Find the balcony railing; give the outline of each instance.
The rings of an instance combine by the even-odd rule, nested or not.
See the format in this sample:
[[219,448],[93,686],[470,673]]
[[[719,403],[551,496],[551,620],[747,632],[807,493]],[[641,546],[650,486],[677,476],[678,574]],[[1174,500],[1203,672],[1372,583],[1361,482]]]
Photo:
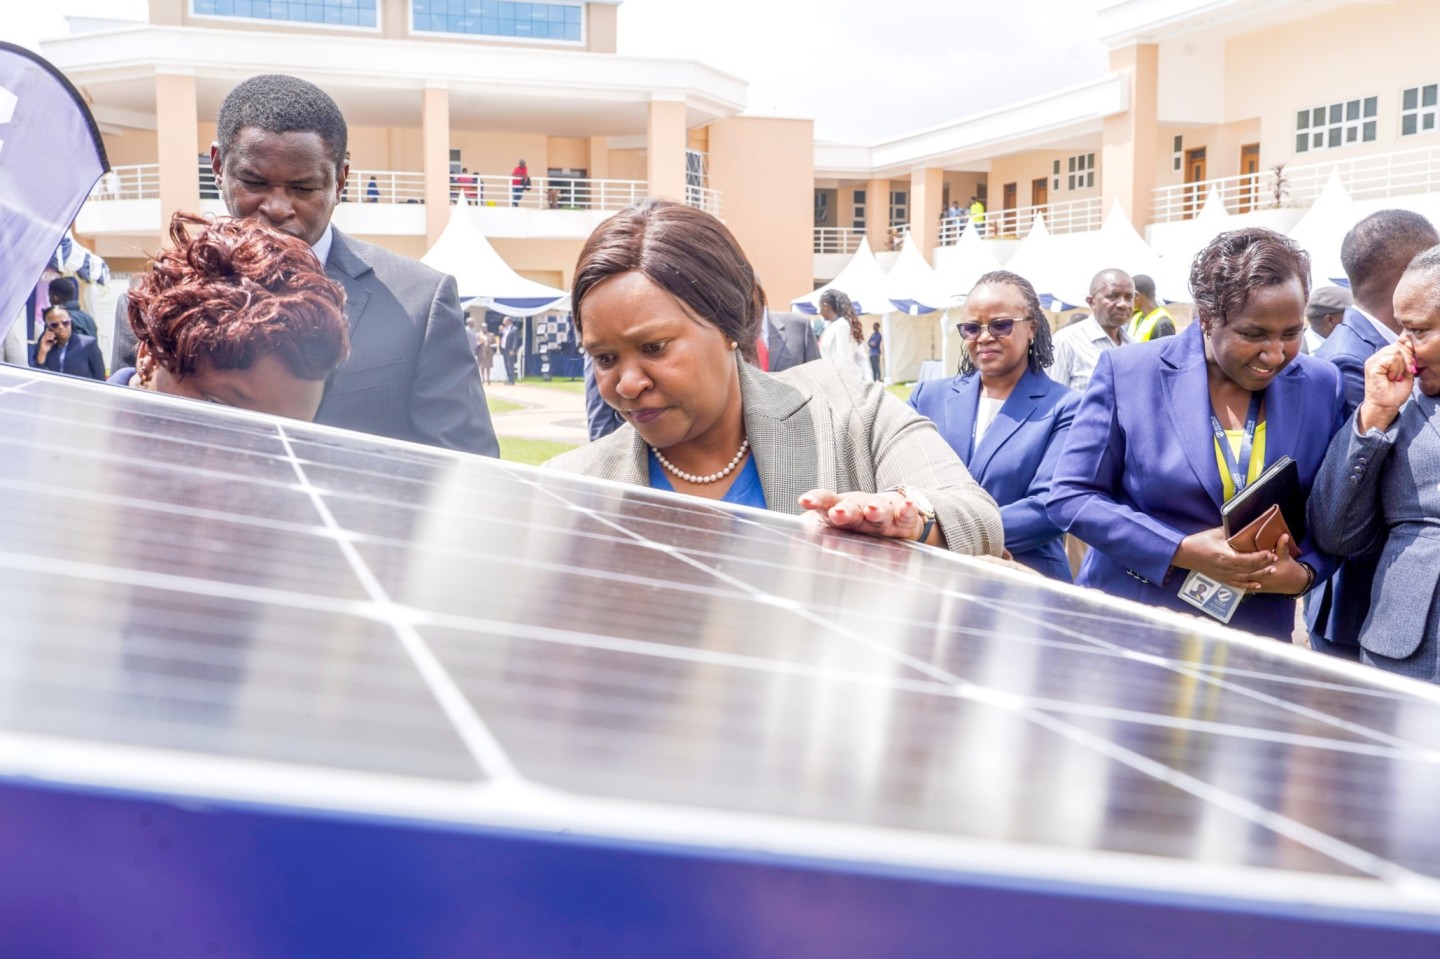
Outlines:
[[528,190],[515,187],[510,175],[476,175],[456,174],[451,177],[451,199],[463,197],[471,202],[483,206],[560,210],[618,210],[639,202],[647,195],[647,181],[590,179],[531,176],[531,186]]
[[159,197],[159,164],[139,164],[114,167],[100,179],[92,189],[90,195],[90,200],[131,200],[154,199]]
[[721,193],[713,189],[691,185],[686,185],[686,204],[720,218],[721,214]]
[[[1003,238],[1007,239],[1024,238],[1032,229],[1037,214],[1042,215],[1048,231],[1053,234],[1098,230],[1102,224],[1102,201],[1097,197],[1032,206],[1015,209],[986,211],[982,236],[989,239]],[[938,238],[940,245],[952,245],[957,243],[967,219],[948,218],[939,223]]]
[[1156,188],[1152,193],[1154,222],[1162,224],[1195,216],[1213,191],[1218,191],[1227,210],[1235,214],[1280,207],[1306,207],[1314,201],[1333,172],[1338,172],[1342,184],[1353,199],[1374,199],[1411,194],[1440,192],[1440,147],[1419,149],[1308,165],[1285,166],[1278,178],[1273,168],[1256,173]]
[[399,203],[424,203],[424,173],[405,171],[364,170],[350,169],[342,195],[344,201],[394,204]]
[[850,254],[855,252],[866,232],[864,229],[819,227],[814,229],[813,240],[813,254]]

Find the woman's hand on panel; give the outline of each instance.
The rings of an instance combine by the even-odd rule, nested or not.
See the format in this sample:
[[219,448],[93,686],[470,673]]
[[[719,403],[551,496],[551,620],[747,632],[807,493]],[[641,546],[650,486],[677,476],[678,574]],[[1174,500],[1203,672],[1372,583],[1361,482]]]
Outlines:
[[[814,489],[802,495],[797,502],[807,511],[805,516],[820,524],[878,537],[917,540],[924,528],[925,522],[916,504],[895,491],[872,493],[857,491],[840,493],[822,489]],[[936,546],[939,538],[939,528],[937,523],[926,542]]]

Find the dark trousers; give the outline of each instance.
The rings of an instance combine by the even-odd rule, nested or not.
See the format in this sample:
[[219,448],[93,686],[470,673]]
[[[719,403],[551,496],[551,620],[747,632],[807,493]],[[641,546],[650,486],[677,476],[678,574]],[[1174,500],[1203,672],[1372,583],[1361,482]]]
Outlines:
[[504,354],[504,360],[508,385],[515,385],[516,379],[516,354],[512,351],[506,351]]
[[881,357],[877,355],[872,355],[869,357],[872,371],[873,378],[876,382],[880,382],[882,378],[881,371]]

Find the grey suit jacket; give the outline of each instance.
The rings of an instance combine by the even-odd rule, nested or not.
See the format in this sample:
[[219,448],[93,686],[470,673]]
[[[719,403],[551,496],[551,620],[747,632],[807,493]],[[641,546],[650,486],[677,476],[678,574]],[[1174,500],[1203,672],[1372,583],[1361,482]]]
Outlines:
[[811,325],[811,318],[802,314],[770,312],[769,319],[767,345],[769,352],[769,371],[778,372],[821,358],[819,344]]
[[[810,489],[879,491],[900,484],[912,485],[930,498],[949,549],[959,553],[1001,555],[1004,536],[998,508],[991,497],[977,484],[931,422],[889,394],[880,385],[842,376],[831,363],[808,363],[778,374],[763,373],[737,357],[746,434],[751,443],[768,508],[795,516],[803,512],[796,500]],[[546,467],[642,486],[648,485],[647,445],[628,423],[610,436],[550,460]]]
[[1346,556],[1381,549],[1371,593],[1370,611],[1360,631],[1359,644],[1367,650],[1391,658],[1409,658],[1424,643],[1436,643],[1436,622],[1430,615],[1440,577],[1440,438],[1440,402],[1417,391],[1387,431],[1358,434],[1354,417],[1334,438],[1312,489],[1307,520],[1320,549]]
[[345,287],[351,352],[327,389],[316,417],[318,423],[483,455],[498,456],[499,451],[474,356],[468,347],[454,279],[417,262],[335,231],[325,273]]

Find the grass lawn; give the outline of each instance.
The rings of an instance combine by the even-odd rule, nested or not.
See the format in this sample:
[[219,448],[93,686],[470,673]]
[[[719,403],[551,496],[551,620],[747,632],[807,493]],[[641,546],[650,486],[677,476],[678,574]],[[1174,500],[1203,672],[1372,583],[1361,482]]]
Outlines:
[[495,414],[506,413],[524,409],[523,405],[505,400],[496,398],[487,392],[486,399],[490,413]]
[[518,381],[524,385],[538,387],[576,394],[584,394],[584,378],[573,379],[557,377],[548,382],[537,376],[527,376]]
[[886,387],[887,391],[898,398],[903,402],[908,401],[910,395],[914,388],[915,383],[904,383],[900,384],[894,384]]
[[501,459],[531,465],[538,465],[551,458],[575,448],[575,444],[499,436]]

